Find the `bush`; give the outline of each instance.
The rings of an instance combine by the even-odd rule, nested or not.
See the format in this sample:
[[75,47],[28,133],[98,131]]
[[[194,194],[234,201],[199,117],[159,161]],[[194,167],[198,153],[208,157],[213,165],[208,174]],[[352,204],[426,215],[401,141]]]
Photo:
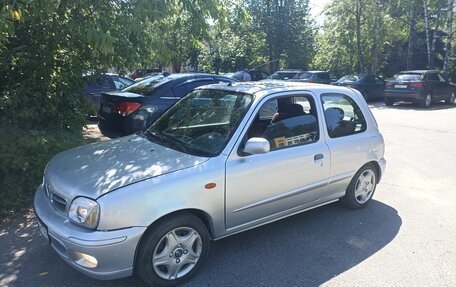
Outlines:
[[13,211],[30,203],[36,188],[41,182],[44,168],[51,157],[58,152],[65,149],[82,144],[83,140],[80,132],[69,130],[40,130],[26,131],[22,130],[20,126],[2,123],[0,125],[0,187],[0,216]]

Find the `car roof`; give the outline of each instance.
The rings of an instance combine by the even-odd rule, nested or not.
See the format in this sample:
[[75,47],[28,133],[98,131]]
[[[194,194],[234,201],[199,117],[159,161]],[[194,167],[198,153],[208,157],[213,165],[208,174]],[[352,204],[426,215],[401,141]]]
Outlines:
[[260,82],[242,82],[220,83],[208,85],[196,88],[197,89],[206,89],[221,90],[242,93],[251,94],[257,96],[262,97],[273,93],[291,91],[316,91],[337,92],[341,92],[353,89],[337,86],[312,83],[293,82],[285,81],[262,81]]

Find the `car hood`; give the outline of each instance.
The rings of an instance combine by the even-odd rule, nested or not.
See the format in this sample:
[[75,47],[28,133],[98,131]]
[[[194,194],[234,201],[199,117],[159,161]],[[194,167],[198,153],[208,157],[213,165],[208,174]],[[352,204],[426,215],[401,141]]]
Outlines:
[[97,198],[102,195],[119,188],[150,178],[162,175],[198,165],[208,160],[208,158],[189,155],[157,144],[136,135],[133,135],[117,139],[90,144],[68,150],[58,154],[49,162],[45,172],[45,178],[46,188],[69,200],[77,196],[85,196],[91,198]]

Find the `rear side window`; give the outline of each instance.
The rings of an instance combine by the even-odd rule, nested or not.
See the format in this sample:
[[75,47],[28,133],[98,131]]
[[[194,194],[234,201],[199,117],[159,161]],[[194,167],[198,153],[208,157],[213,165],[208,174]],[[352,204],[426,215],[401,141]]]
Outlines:
[[435,73],[431,73],[427,75],[427,80],[430,81],[439,81],[438,75]]
[[342,137],[364,132],[367,128],[366,120],[360,108],[352,98],[343,94],[322,94],[321,97],[328,133],[331,138],[335,138]]

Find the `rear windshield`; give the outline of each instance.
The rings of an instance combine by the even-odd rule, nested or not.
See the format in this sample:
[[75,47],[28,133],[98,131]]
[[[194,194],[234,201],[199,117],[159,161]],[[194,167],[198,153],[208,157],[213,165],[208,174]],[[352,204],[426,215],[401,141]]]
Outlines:
[[357,75],[347,75],[341,78],[336,82],[340,83],[351,83],[355,82],[359,80],[359,76]]
[[414,74],[411,73],[407,74],[398,74],[394,76],[392,80],[395,81],[406,82],[421,81],[422,79],[422,74]]
[[146,95],[150,94],[153,90],[167,82],[171,80],[173,78],[162,76],[164,75],[157,75],[140,81],[122,90],[122,91],[127,92],[134,93],[142,95]]

